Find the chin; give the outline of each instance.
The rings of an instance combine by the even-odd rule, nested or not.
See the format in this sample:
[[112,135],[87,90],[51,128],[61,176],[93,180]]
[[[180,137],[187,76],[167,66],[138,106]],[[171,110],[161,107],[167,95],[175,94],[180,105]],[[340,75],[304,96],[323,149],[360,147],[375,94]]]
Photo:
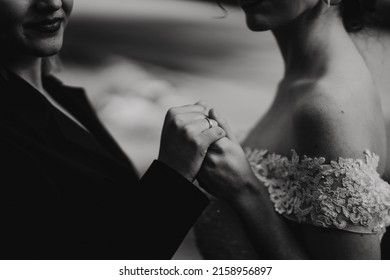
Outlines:
[[55,55],[59,53],[62,48],[62,40],[60,41],[59,41],[39,42],[35,44],[34,44],[29,48],[28,52],[31,55],[39,57],[46,57]]
[[264,17],[263,17],[256,15],[247,15],[246,17],[246,21],[248,28],[252,31],[258,31],[256,32],[266,31],[270,30],[272,27],[269,21]]
[[61,49],[61,47],[56,47],[58,48],[53,48],[47,49],[41,52],[39,56],[42,57],[48,57],[53,56],[59,53]]

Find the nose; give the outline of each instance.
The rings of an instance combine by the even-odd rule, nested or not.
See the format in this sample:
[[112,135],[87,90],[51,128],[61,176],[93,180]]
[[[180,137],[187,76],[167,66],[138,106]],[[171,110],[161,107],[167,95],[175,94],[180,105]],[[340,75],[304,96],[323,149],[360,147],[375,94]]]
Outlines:
[[55,11],[61,9],[63,4],[62,1],[63,0],[38,0],[36,5],[37,9],[47,11]]

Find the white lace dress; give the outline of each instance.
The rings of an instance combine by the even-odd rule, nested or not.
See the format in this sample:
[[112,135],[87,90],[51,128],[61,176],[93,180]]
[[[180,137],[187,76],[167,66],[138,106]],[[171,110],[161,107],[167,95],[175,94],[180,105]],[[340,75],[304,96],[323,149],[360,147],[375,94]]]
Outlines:
[[[268,189],[270,197],[276,211],[292,222],[294,226],[304,223],[326,228],[335,228],[346,231],[367,234],[379,233],[381,237],[390,223],[390,185],[382,179],[377,171],[379,157],[367,150],[363,154],[363,159],[348,159],[340,158],[325,165],[325,158],[311,158],[304,156],[300,157],[293,149],[291,158],[272,153],[266,150],[246,148],[246,154],[257,177]],[[218,200],[214,200],[199,221],[195,228],[196,238],[201,252],[205,258],[216,259],[232,258],[237,259],[247,259],[259,257],[252,247],[243,227],[236,214],[228,205]]]
[[340,158],[336,161],[331,161],[330,164],[325,164],[325,158],[310,158],[305,156],[301,157],[293,150],[291,159],[263,150],[255,150],[248,148],[246,150],[249,161],[258,179],[267,187],[276,211],[294,222],[311,224],[316,226],[330,228],[337,228],[342,230],[360,233],[384,233],[386,226],[390,226],[390,185],[382,179],[377,171],[379,157],[369,151],[364,151],[364,159],[348,159]]

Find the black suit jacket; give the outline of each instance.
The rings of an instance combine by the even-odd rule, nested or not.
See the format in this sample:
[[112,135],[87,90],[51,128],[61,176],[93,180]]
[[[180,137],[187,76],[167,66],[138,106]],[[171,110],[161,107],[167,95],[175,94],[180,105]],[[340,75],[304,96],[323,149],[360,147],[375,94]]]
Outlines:
[[53,97],[76,117],[91,133],[85,131],[47,101],[45,97],[34,89],[31,85],[12,73],[8,73],[6,77],[0,79],[0,255],[0,259],[168,259],[172,257],[181,242],[208,202],[205,196],[193,185],[173,170],[158,161],[154,161],[142,179],[138,179],[135,171],[129,160],[98,119],[82,89],[67,87],[53,77],[46,77],[44,86]]

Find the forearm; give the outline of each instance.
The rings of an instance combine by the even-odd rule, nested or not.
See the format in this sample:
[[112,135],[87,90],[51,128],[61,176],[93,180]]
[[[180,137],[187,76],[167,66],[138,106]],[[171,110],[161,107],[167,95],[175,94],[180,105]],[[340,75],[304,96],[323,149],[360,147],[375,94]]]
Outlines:
[[[269,256],[273,259],[309,259],[308,254],[302,245],[293,234],[282,216],[276,213],[271,201],[270,201],[267,189],[263,186],[256,186],[256,192],[248,192],[233,201],[231,204],[235,209],[240,217],[256,249],[260,254]],[[246,189],[251,189],[250,187]]]
[[[137,205],[135,211],[139,213],[140,218],[138,222],[137,230],[141,240],[146,240],[144,247],[146,253],[145,258],[160,259],[167,259],[173,256],[173,255],[190,229],[209,202],[204,194],[191,183],[174,170],[160,162],[155,161],[146,173],[141,180],[136,200],[133,204]],[[156,251],[156,248],[163,248],[163,250]]]

